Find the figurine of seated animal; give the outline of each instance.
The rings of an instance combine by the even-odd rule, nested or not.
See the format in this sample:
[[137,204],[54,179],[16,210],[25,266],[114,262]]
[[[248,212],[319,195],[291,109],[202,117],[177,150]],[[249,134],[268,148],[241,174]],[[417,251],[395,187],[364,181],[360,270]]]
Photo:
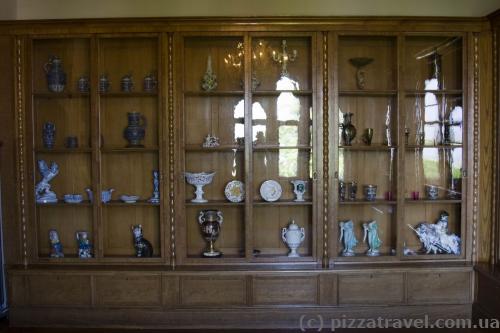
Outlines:
[[153,248],[150,242],[143,237],[142,225],[134,225],[132,226],[132,230],[134,241],[134,245],[136,253],[136,257],[152,257],[153,255]]

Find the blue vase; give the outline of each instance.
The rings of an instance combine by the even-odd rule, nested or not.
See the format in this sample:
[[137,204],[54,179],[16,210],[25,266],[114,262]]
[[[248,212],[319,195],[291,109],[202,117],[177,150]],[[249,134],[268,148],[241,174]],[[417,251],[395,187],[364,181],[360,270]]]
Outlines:
[[145,130],[146,124],[145,117],[138,112],[127,112],[128,121],[128,125],[124,131],[124,137],[129,143],[127,147],[144,147],[141,143],[145,136]]
[[63,70],[62,65],[62,61],[57,56],[53,56],[49,58],[49,62],[44,65],[44,69],[46,73],[47,85],[50,92],[58,93],[63,92],[66,84],[66,74]]
[[55,128],[55,124],[51,122],[48,122],[44,123],[42,136],[44,147],[48,149],[52,149],[54,147],[55,143],[55,134],[56,130]]

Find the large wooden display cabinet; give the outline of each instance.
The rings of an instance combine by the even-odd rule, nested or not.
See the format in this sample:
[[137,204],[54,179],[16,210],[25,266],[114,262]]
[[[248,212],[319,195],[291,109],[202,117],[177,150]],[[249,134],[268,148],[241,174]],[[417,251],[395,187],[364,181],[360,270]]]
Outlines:
[[[484,22],[451,20],[435,22],[311,20],[229,21],[190,21],[158,20],[150,25],[131,20],[122,22],[95,22],[85,27],[74,23],[45,23],[35,32],[24,26],[15,37],[16,106],[21,246],[21,259],[8,269],[12,324],[18,326],[44,325],[178,327],[208,326],[245,327],[298,327],[301,315],[368,317],[470,317],[473,291],[473,230],[476,219],[473,196],[477,126],[477,44]],[[449,214],[449,232],[461,236],[460,254],[422,254],[419,239],[409,227],[425,220],[434,224],[443,210]],[[219,210],[225,219],[215,245],[223,256],[210,258],[201,255],[207,245],[200,232],[197,216],[205,209]],[[54,204],[36,204],[33,187],[41,179],[36,161],[57,162],[60,171],[51,184],[60,201]],[[128,148],[124,133],[128,112],[140,112],[147,122],[143,147]],[[68,79],[63,93],[48,91],[44,65],[54,54],[61,59]],[[212,182],[204,187],[205,203],[192,202],[194,187],[186,182],[184,172],[216,172]],[[290,257],[281,235],[292,220],[306,231],[298,251],[301,257]],[[153,257],[136,258],[130,226],[140,223],[153,248]],[[367,256],[368,245],[363,241],[363,224],[376,219],[382,243],[379,256]],[[343,256],[339,222],[351,220],[358,243],[353,256]],[[90,231],[94,257],[82,260],[77,256],[76,231]],[[57,228],[64,250],[65,258],[50,258],[48,231]],[[263,181],[273,180],[281,185],[282,193],[277,201],[265,201],[260,192]],[[227,201],[224,187],[235,179],[245,184],[243,202]],[[63,203],[63,194],[84,192],[91,188],[96,200],[73,204]],[[55,146],[48,150],[42,141],[44,123],[53,122],[57,128]],[[350,145],[341,135],[344,116],[350,112],[357,134]],[[201,83],[209,62],[218,79],[216,89],[206,91]],[[153,190],[153,170],[160,170],[160,204],[149,203]],[[341,198],[338,183],[358,183],[357,196]],[[307,180],[304,201],[295,201],[292,180]],[[143,78],[152,72],[159,81],[154,91],[143,91]],[[132,74],[135,85],[131,92],[122,92],[120,81],[125,74]],[[367,201],[363,192],[365,184],[377,185],[376,200]],[[90,92],[79,92],[76,81],[83,75],[90,79]],[[203,147],[204,138],[210,134],[219,138],[218,147]],[[105,73],[111,86],[108,92],[99,91],[99,78]],[[101,203],[99,192],[115,188],[111,202]],[[141,196],[137,203],[124,203],[118,198],[125,193]],[[426,197],[427,185],[437,185],[439,192],[437,200]],[[78,136],[79,148],[65,148],[65,137]],[[357,71],[354,58],[369,58],[373,61]],[[374,129],[371,145],[362,140],[367,128]]]

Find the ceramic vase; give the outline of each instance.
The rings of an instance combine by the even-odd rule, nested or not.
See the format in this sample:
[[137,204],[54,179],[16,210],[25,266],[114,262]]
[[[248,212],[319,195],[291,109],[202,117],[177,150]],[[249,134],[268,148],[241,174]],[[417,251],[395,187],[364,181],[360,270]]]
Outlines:
[[55,124],[51,122],[45,122],[43,128],[43,134],[42,132],[43,138],[43,143],[44,147],[48,149],[52,149],[54,147],[55,143],[55,135],[56,131]]
[[62,67],[62,60],[56,56],[53,56],[49,58],[49,60],[44,66],[44,70],[46,74],[47,84],[48,89],[50,92],[59,93],[64,91],[66,83],[66,74]]
[[342,133],[342,137],[344,145],[349,146],[352,144],[352,140],[355,138],[356,134],[356,129],[354,125],[352,125],[352,119],[353,113],[344,113],[343,118],[344,116],[343,122],[341,125]]
[[293,219],[287,228],[282,228],[282,239],[285,244],[289,247],[290,251],[287,257],[301,257],[297,251],[300,246],[304,240],[305,236],[305,231],[304,227],[300,228]]
[[216,250],[214,244],[218,237],[220,233],[221,227],[223,220],[222,212],[215,210],[203,210],[199,212],[198,220],[203,238],[207,241],[207,247],[203,253],[203,257],[217,257],[223,254],[220,251]]
[[124,135],[125,139],[129,142],[127,147],[145,147],[141,143],[145,136],[145,132],[146,122],[145,117],[138,112],[127,112],[128,121],[128,125],[124,131]]

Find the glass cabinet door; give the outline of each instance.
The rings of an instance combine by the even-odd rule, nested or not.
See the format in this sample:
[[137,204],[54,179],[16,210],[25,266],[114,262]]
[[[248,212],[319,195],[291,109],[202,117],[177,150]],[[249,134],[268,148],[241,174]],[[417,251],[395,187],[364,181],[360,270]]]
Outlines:
[[333,254],[336,261],[355,261],[392,260],[396,254],[397,220],[398,216],[397,201],[399,196],[398,189],[398,122],[399,116],[397,94],[397,39],[393,36],[338,36],[338,125],[338,193],[337,226],[339,240]]
[[[96,89],[99,103],[99,133],[100,179],[98,191],[101,191],[100,210],[103,228],[102,232],[103,258],[110,261],[131,258],[137,260],[159,260],[164,250],[162,237],[161,216],[162,212],[161,195],[162,179],[160,171],[162,167],[161,159],[162,113],[160,105],[162,86],[159,68],[160,41],[157,35],[149,36],[116,36],[98,38],[98,68]],[[136,254],[132,232],[132,226],[140,225],[145,239],[152,245],[152,257],[135,258]]]
[[[244,67],[243,37],[217,36],[188,36],[183,39],[183,77],[182,92],[183,110],[182,114],[183,128],[183,169],[185,181],[183,185],[184,209],[186,222],[183,238],[180,242],[185,242],[186,257],[192,262],[207,260],[240,260],[245,257],[245,170],[244,166],[245,140]],[[207,232],[210,228],[215,232],[211,237]],[[212,247],[209,240],[212,236]]]
[[[60,39],[35,39],[31,41],[32,59],[31,66],[32,85],[29,90],[32,96],[32,110],[28,117],[33,129],[32,152],[30,156],[34,170],[34,197],[35,207],[34,214],[38,238],[36,247],[38,260],[66,261],[79,260],[76,232],[85,232],[91,243],[95,242],[95,223],[93,207],[85,193],[85,189],[92,187],[92,177],[93,171],[92,156],[90,96],[88,86],[83,86],[79,83],[88,79],[90,72],[90,38],[62,38]],[[85,257],[92,261],[94,250]],[[57,251],[50,245],[52,240],[57,245]]]
[[[180,116],[183,124],[181,149],[183,153],[181,169],[185,178],[182,193],[186,224],[179,236],[185,244],[185,260],[192,263],[220,263],[249,261],[312,260],[313,250],[313,141],[312,49],[311,36],[272,37],[264,36],[187,35],[182,38],[182,111]],[[293,221],[298,227],[298,233],[304,235],[295,257],[287,257],[290,251],[284,241],[287,226]],[[206,233],[207,227],[216,228],[212,241]],[[211,219],[217,221],[217,226],[206,221]]]
[[[276,260],[280,257],[284,260],[309,260],[313,255],[314,216],[313,201],[315,188],[313,178],[313,163],[314,129],[315,115],[313,111],[312,78],[311,71],[312,61],[312,39],[308,36],[252,36],[251,102],[251,132],[252,168],[250,176],[253,182],[252,211],[253,233],[253,250],[256,254],[255,260]],[[291,257],[296,252],[290,252],[289,247],[283,240],[294,226],[290,227],[292,223],[303,230],[302,242],[296,251],[297,257]]]
[[460,241],[465,232],[462,221],[464,214],[462,201],[465,196],[465,183],[463,175],[466,158],[463,146],[466,136],[466,119],[463,107],[463,49],[461,37],[449,37],[417,36],[405,38],[405,74],[404,78],[405,98],[404,102],[405,112],[405,201],[406,205],[403,232],[404,257],[434,258],[438,255],[461,256],[464,248]]

